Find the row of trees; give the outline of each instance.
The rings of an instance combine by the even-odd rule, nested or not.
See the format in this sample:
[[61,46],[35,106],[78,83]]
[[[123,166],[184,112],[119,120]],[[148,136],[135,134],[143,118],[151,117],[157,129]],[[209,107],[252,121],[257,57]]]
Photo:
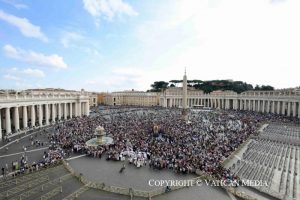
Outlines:
[[[197,89],[205,91],[203,92],[205,93],[209,93],[215,90],[231,90],[236,92],[239,93],[249,90],[274,90],[274,87],[267,85],[261,85],[263,86],[256,85],[254,88],[252,85],[245,82],[240,81],[222,80],[213,80],[209,81],[195,80],[187,80],[188,85],[189,87],[193,87]],[[168,82],[162,81],[157,81],[152,84],[151,85],[151,89],[148,91],[155,92],[160,92],[169,87],[176,87],[180,85],[183,81],[184,80],[172,80]]]

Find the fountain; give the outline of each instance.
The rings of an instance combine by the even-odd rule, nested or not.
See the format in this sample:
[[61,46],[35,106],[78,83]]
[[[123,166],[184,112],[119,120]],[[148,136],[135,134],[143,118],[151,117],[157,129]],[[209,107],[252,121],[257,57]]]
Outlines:
[[96,138],[93,138],[87,141],[86,144],[87,146],[91,146],[95,147],[101,145],[113,144],[113,139],[111,137],[107,136],[106,135],[106,134],[103,127],[102,126],[98,126],[95,130],[94,136],[95,134]]

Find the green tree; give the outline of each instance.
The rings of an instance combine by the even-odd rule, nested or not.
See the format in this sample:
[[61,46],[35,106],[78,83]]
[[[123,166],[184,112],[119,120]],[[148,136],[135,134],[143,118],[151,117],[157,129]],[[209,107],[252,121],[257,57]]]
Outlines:
[[167,88],[169,83],[164,81],[157,81],[155,82],[151,85],[152,90],[151,88],[152,93],[153,92],[160,92],[165,89]]

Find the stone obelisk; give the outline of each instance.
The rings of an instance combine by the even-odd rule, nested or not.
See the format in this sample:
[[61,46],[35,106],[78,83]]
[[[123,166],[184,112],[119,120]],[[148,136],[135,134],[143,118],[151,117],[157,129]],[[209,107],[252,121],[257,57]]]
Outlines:
[[186,69],[183,77],[183,99],[182,104],[183,102],[182,106],[183,110],[182,109],[182,114],[185,120],[186,119],[187,121],[187,112],[188,114],[187,110],[188,112],[187,107],[187,82]]

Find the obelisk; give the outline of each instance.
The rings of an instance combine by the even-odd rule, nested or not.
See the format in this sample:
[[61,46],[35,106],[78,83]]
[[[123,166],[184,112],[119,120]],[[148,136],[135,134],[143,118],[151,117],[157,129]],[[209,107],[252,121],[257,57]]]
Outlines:
[[187,108],[187,82],[186,69],[183,77],[183,104],[182,106],[185,111]]
[[185,71],[183,78],[183,99],[182,104],[183,102],[182,106],[183,110],[182,111],[183,118],[187,121],[188,118],[187,113],[188,115],[187,104],[187,83],[186,68]]

